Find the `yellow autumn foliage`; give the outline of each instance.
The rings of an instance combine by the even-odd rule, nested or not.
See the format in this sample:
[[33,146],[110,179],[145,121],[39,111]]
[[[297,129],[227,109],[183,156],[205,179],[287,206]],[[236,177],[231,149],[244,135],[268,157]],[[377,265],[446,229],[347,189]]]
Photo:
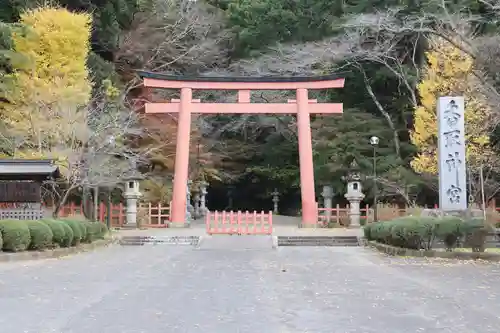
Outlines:
[[442,96],[465,96],[465,122],[466,158],[468,166],[473,168],[477,167],[493,153],[490,147],[488,127],[488,122],[491,111],[484,101],[484,97],[478,89],[479,83],[472,73],[474,64],[472,58],[450,43],[441,39],[436,39],[430,42],[430,49],[426,54],[428,65],[424,72],[423,78],[417,87],[420,98],[420,105],[414,110],[414,130],[410,133],[411,141],[418,149],[418,155],[412,160],[411,166],[417,173],[438,174],[437,149],[438,138],[437,109],[437,99]]
[[10,94],[9,102],[1,105],[0,109],[2,119],[7,126],[7,135],[17,142],[14,150],[14,156],[22,158],[49,157],[62,161],[66,159],[71,146],[79,141],[79,137],[86,134],[85,107],[89,101],[92,89],[86,64],[90,48],[91,15],[86,13],[73,13],[63,8],[49,7],[42,7],[22,13],[20,22],[30,30],[28,34],[13,34],[14,50],[30,59],[30,66],[16,71],[12,74],[16,87]]

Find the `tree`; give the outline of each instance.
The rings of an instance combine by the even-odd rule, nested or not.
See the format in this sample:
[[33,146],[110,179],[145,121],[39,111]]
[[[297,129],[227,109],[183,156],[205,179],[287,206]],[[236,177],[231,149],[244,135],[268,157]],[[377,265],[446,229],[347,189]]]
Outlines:
[[[27,34],[14,33],[12,37],[15,51],[30,60],[30,66],[13,71],[8,77],[14,81],[13,88],[6,97],[6,101],[1,105],[1,117],[7,128],[6,135],[12,143],[10,153],[15,156],[52,155],[52,148],[74,137],[74,131],[81,125],[85,126],[85,114],[78,110],[89,102],[91,87],[86,63],[89,50],[89,43],[91,19],[90,15],[73,13],[61,8],[45,7],[25,12],[21,17],[21,23],[30,30]],[[56,159],[64,159],[64,156],[57,156]]]
[[165,1],[151,0],[150,8],[135,15],[132,25],[133,29],[124,35],[121,41],[119,50],[114,57],[121,73],[125,73],[138,68],[156,71],[189,74],[196,74],[205,69],[224,65],[228,62],[229,45],[232,35],[225,26],[225,22],[223,14],[220,10],[201,1],[195,2],[186,0],[178,1]]
[[342,7],[339,2],[321,0],[311,1],[306,0],[292,1],[270,0],[243,0],[229,2],[226,12],[229,18],[229,22],[236,34],[235,47],[235,53],[239,55],[250,54],[254,51],[279,42],[316,40],[333,32],[331,21],[334,17],[342,13]]
[[0,102],[6,102],[11,91],[13,91],[15,81],[13,75],[14,71],[19,69],[26,68],[29,64],[29,59],[25,56],[15,51],[14,50],[12,34],[22,35],[27,33],[27,29],[21,25],[17,24],[8,24],[0,22]]
[[99,187],[111,189],[119,188],[125,177],[136,171],[139,167],[147,162],[148,157],[154,148],[146,149],[134,146],[134,139],[146,135],[140,126],[139,119],[140,115],[135,112],[126,101],[123,95],[116,96],[110,95],[96,97],[79,112],[85,114],[86,125],[72,124],[79,127],[69,132],[73,135],[69,140],[62,142],[53,148],[53,152],[59,156],[65,156],[65,160],[60,162],[60,167],[63,172],[64,178],[59,180],[49,181],[44,186],[48,189],[47,194],[51,195],[55,204],[54,215],[58,215],[60,207],[64,205],[70,195],[85,188],[95,188]]

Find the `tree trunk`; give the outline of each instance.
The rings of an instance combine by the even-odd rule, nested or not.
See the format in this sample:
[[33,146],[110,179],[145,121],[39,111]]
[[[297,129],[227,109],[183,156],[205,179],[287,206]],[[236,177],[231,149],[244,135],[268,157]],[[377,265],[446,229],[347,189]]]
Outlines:
[[400,150],[400,143],[399,136],[391,117],[378,100],[376,96],[373,91],[365,72],[361,67],[360,70],[364,78],[365,87],[368,93],[378,109],[386,120],[393,133],[394,145],[395,151],[398,157],[401,157]]
[[60,215],[59,214],[61,207],[63,207],[67,200],[70,194],[77,186],[71,186],[65,193],[64,195],[55,207],[53,214],[53,217],[56,218]]

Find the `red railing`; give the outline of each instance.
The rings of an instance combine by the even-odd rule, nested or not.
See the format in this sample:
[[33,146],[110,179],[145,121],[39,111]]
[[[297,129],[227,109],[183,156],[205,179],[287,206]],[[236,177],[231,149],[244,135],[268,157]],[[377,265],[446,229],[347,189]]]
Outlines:
[[[141,226],[151,228],[166,228],[170,219],[170,205],[155,204],[147,203],[148,204],[142,203],[138,205],[137,214],[137,220]],[[126,208],[122,203],[114,205],[111,205],[109,214],[110,220],[111,227],[122,227],[125,222],[126,216]],[[77,205],[73,203],[62,206],[58,216],[65,217],[76,215],[83,215],[83,205]],[[108,206],[104,203],[100,203],[98,207],[97,214],[98,220],[104,223],[106,223],[108,219]]]
[[[330,224],[335,224],[341,226],[345,226],[349,224],[349,213],[350,209],[349,205],[341,207],[337,203],[336,207],[328,208],[319,208],[317,202],[317,217],[318,225],[326,226]],[[413,214],[411,207],[403,208],[396,206],[380,205],[378,209],[378,220],[380,221],[389,220],[398,217]],[[366,204],[365,206],[360,208],[360,218],[362,222],[364,219],[366,223],[373,222],[373,208]],[[500,207],[489,206],[487,213],[496,211],[500,214]],[[492,215],[491,220],[500,222],[500,217]],[[438,206],[436,203],[433,208],[438,210]]]
[[264,211],[244,212],[239,211],[221,212],[216,211],[214,212],[207,212],[205,219],[206,223],[206,230],[209,235],[216,234],[227,234],[250,235],[268,235],[272,234],[273,227],[272,224],[272,212],[265,213]]

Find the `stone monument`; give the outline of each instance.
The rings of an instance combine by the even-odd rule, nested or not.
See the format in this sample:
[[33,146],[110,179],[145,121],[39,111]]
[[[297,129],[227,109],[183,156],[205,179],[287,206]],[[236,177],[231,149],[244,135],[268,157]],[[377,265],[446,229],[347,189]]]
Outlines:
[[347,184],[347,192],[344,197],[349,201],[349,212],[350,226],[355,228],[360,227],[360,203],[365,197],[362,192],[361,177],[358,165],[354,159],[350,165],[350,169],[348,174],[346,178]]
[[279,202],[279,193],[277,189],[275,188],[273,192],[271,193],[272,197],[273,205],[273,212],[274,214],[278,214],[279,210],[278,204]]
[[322,194],[323,199],[323,206],[325,209],[325,215],[327,219],[327,222],[330,222],[331,218],[332,201],[333,195],[333,190],[332,186],[328,185],[323,186]]
[[438,101],[438,157],[439,179],[439,207],[443,212],[450,211],[463,211],[467,209],[466,176],[465,145],[464,102],[464,97],[448,97],[440,97]]

